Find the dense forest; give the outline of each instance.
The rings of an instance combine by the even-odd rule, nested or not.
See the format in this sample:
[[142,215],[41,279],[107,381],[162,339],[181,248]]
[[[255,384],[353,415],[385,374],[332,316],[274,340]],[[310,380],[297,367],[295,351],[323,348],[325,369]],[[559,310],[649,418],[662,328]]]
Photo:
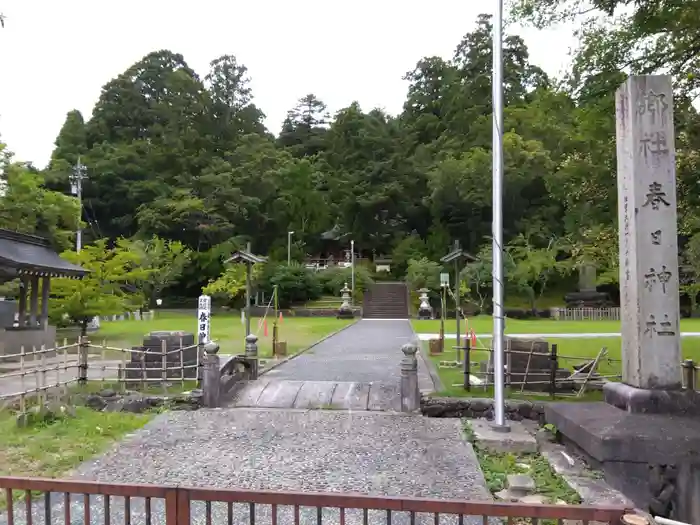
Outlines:
[[[105,84],[89,119],[71,110],[56,140],[50,164],[42,171],[15,162],[6,150],[2,159],[4,193],[0,226],[30,232],[48,233],[59,249],[71,248],[77,213],[75,199],[70,197],[70,173],[79,159],[87,168],[83,189],[85,243],[122,238],[139,240],[168,239],[188,252],[181,274],[171,287],[175,295],[196,297],[207,282],[221,275],[223,256],[251,241],[254,251],[285,262],[287,255],[287,231],[294,231],[292,257],[299,261],[318,250],[322,234],[330,230],[348,234],[362,254],[392,257],[397,278],[405,276],[410,261],[439,261],[455,240],[479,260],[470,267],[472,283],[480,274],[485,286],[490,279],[491,223],[491,97],[492,27],[489,15],[481,15],[450,58],[422,57],[405,76],[408,89],[402,112],[395,116],[354,103],[332,115],[315,94],[305,94],[289,112],[277,137],[263,126],[264,109],[256,106],[247,68],[230,54],[212,60],[208,71],[193,72],[182,55],[170,50],[154,51]],[[700,116],[692,104],[698,91],[700,56],[700,2],[688,0],[682,2],[595,0],[585,12],[585,2],[576,0],[517,0],[510,15],[519,21],[545,27],[563,20],[578,20],[579,45],[565,78],[552,78],[531,61],[524,40],[516,34],[506,34],[504,45],[504,239],[507,244],[506,270],[518,287],[539,295],[552,275],[573,275],[582,264],[595,264],[600,284],[616,283],[618,270],[614,91],[628,73],[671,72],[676,83],[675,107],[680,244],[689,275],[700,274],[700,169]],[[683,285],[695,295],[696,278]]]

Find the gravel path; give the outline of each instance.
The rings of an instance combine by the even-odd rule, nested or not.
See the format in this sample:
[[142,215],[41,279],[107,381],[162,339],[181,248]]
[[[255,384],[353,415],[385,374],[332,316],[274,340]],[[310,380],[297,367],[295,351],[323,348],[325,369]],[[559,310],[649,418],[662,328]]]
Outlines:
[[[400,363],[403,356],[401,349],[402,345],[416,338],[408,320],[360,320],[355,324],[324,341],[307,352],[293,359],[263,376],[268,379],[279,379],[299,381],[325,381],[365,383],[380,382],[398,385],[400,374]],[[427,366],[419,354],[419,384],[422,390],[433,390],[433,385]]]
[[[81,466],[73,477],[104,482],[137,483],[285,491],[358,493],[382,495],[451,498],[487,501],[491,500],[472,448],[462,437],[459,420],[425,418],[399,414],[372,412],[238,409],[204,410],[192,413],[176,412],[163,414],[106,454]],[[145,523],[143,502],[132,500],[132,524]],[[123,504],[112,497],[111,516],[114,523],[124,523]],[[234,523],[249,523],[248,505],[236,505],[234,509]],[[204,504],[192,504],[192,523],[205,523]],[[255,524],[270,523],[270,507],[258,505]],[[226,505],[213,505],[214,523],[227,523]],[[338,510],[323,509],[323,523],[331,525],[339,522]],[[103,507],[96,500],[91,517],[91,523],[104,523]],[[163,523],[162,502],[153,501],[152,509],[155,513],[153,523]],[[302,523],[316,522],[316,509],[302,508]],[[281,525],[293,522],[290,508],[281,508],[278,517]],[[72,512],[76,523],[82,523],[82,502],[75,501]],[[386,513],[371,512],[369,523],[386,523]],[[347,513],[347,523],[360,523],[362,514],[354,511]],[[395,512],[391,523],[408,523],[408,516]],[[59,498],[52,510],[56,517],[63,515],[63,502]],[[22,509],[17,508],[15,524],[26,524]],[[43,507],[36,510],[35,523],[43,523]],[[432,521],[434,517],[419,515],[416,522]],[[454,522],[446,515],[441,523]]]

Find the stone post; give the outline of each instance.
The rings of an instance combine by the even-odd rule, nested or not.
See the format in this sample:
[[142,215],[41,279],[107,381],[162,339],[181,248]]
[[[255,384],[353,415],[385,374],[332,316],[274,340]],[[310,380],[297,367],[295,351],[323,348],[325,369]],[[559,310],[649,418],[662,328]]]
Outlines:
[[245,352],[245,358],[249,361],[251,368],[250,379],[255,381],[258,377],[259,373],[258,348],[257,343],[258,339],[256,335],[252,334],[246,335]]
[[625,384],[640,389],[674,390],[680,388],[681,376],[680,370],[681,352],[680,343],[676,184],[672,86],[670,75],[631,76],[616,92],[618,209],[619,223],[620,277],[622,332],[622,379]]
[[403,345],[401,349],[404,355],[401,364],[400,395],[401,412],[412,412],[420,409],[420,393],[418,385],[418,364],[416,356],[418,349],[417,343],[411,342]]
[[204,346],[205,355],[204,360],[204,367],[202,385],[202,401],[204,406],[208,408],[216,408],[220,406],[220,384],[221,380],[220,365],[220,358],[218,354],[220,348],[218,344],[211,342],[207,342]]

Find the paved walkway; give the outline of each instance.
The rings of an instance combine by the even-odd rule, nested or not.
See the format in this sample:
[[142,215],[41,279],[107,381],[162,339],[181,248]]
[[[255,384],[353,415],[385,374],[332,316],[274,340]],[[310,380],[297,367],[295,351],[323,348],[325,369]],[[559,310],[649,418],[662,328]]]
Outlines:
[[[400,363],[403,357],[400,346],[416,338],[408,320],[362,320],[319,344],[303,354],[264,374],[260,380],[253,383],[239,394],[233,404],[239,407],[294,408],[326,408],[356,410],[398,410],[399,400]],[[434,389],[428,367],[419,352],[419,388],[428,393]]]

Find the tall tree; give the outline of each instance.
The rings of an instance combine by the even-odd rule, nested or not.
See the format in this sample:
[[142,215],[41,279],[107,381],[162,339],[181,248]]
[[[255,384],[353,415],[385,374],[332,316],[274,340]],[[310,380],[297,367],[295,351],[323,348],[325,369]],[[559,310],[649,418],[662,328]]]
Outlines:
[[46,188],[42,175],[28,168],[25,164],[14,162],[12,156],[6,149],[4,144],[0,143],[0,227],[30,234],[35,234],[48,237],[59,250],[69,247],[79,221],[77,203],[75,199]]
[[224,152],[234,147],[234,142],[242,136],[251,133],[262,134],[266,131],[262,122],[264,115],[252,102],[253,96],[247,67],[239,62],[234,55],[224,55],[210,62],[210,69],[205,79],[212,102],[212,116],[215,133],[215,142],[220,152]]
[[300,99],[295,107],[289,111],[283,125],[278,141],[281,146],[287,148],[297,157],[306,157],[315,155],[324,150],[324,138],[330,118],[328,114],[326,105],[313,94],[308,94]]
[[82,114],[77,110],[73,110],[67,113],[64,123],[55,141],[55,146],[46,173],[47,182],[55,189],[59,189],[66,192],[69,190],[69,177],[73,168],[82,157],[83,163],[87,152],[86,129]]

